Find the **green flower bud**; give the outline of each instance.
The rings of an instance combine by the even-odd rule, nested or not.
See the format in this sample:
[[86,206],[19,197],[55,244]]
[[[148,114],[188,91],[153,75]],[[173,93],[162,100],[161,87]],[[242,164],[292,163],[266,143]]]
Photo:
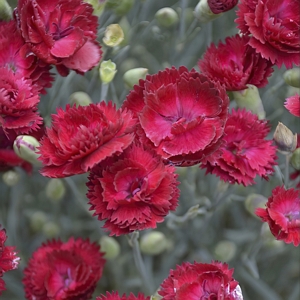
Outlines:
[[49,180],[46,186],[46,196],[51,200],[55,202],[60,200],[64,197],[66,190],[65,186],[62,180],[60,179],[54,178]]
[[145,79],[147,74],[148,74],[148,69],[144,68],[133,68],[135,69],[128,70],[123,76],[123,80],[127,88],[132,89],[134,85],[136,85],[138,84],[140,79]]
[[103,61],[100,65],[100,67],[99,72],[101,81],[106,84],[111,82],[113,79],[117,71],[116,68],[116,64],[114,63],[110,60],[106,61]]
[[6,0],[0,0],[0,21],[8,21],[12,19],[12,10],[11,8],[8,4]]
[[76,104],[77,108],[79,106],[87,106],[92,103],[92,100],[88,94],[84,92],[80,91],[76,92],[75,92],[69,96],[69,100],[68,100],[71,105],[72,105]]
[[215,248],[214,253],[215,251],[215,256],[217,260],[224,261],[228,262],[229,261],[235,256],[237,248],[235,243],[234,243],[230,241],[224,240],[219,242],[218,242]]
[[177,12],[173,9],[169,7],[164,7],[156,12],[155,16],[156,20],[159,25],[160,26],[165,27],[167,28],[172,27],[178,23],[179,22],[179,18]]
[[43,227],[42,226],[42,230],[44,234],[48,239],[56,237],[60,232],[60,228],[59,227],[56,223],[50,221],[46,223],[45,223]]
[[39,154],[35,153],[37,152],[37,147],[41,146],[40,145],[38,141],[33,137],[28,135],[20,135],[15,139],[13,147],[15,152],[19,157],[32,164],[37,166],[41,166],[41,162],[39,161],[38,160]]
[[104,258],[108,259],[109,260],[115,259],[120,253],[120,246],[118,242],[114,238],[107,236],[103,236],[99,241],[99,243],[101,247],[101,252],[103,252],[105,253]]
[[251,111],[257,115],[259,119],[265,119],[266,114],[265,113],[261,98],[260,97],[259,92],[256,86],[248,84],[247,86],[248,88],[244,90],[240,91],[233,91],[232,94],[239,108],[246,108],[246,109]]
[[20,174],[13,170],[8,170],[10,171],[6,171],[2,176],[2,178],[4,182],[7,186],[14,186],[19,182]]
[[276,128],[273,138],[275,143],[277,147],[277,150],[283,154],[290,154],[295,151],[295,150],[297,146],[297,134],[294,135],[290,129],[280,122],[279,122]]
[[104,10],[106,2],[106,0],[83,0],[86,2],[92,5],[93,7],[93,14],[99,17],[101,16]]
[[246,210],[253,216],[260,219],[255,213],[256,208],[265,208],[265,205],[267,201],[267,198],[259,194],[250,194],[246,199],[244,203]]
[[219,14],[214,14],[211,10],[208,4],[207,0],[200,0],[200,1],[197,5],[194,11],[194,16],[202,23],[207,23],[219,17],[223,13]]
[[169,244],[164,234],[160,232],[156,231],[152,231],[142,236],[140,242],[140,246],[141,252],[142,252],[149,255],[157,255],[163,252],[167,249]]
[[300,88],[300,68],[294,68],[286,71],[285,72],[283,75],[283,77],[286,83],[291,86],[293,87]]
[[300,171],[300,148],[297,148],[293,153],[290,160],[291,165],[297,170]]
[[107,46],[112,47],[118,46],[124,39],[124,33],[120,25],[118,24],[112,24],[108,26],[107,27],[104,34],[103,41]]
[[112,10],[118,15],[123,15],[127,14],[127,13],[132,7],[134,3],[134,0],[121,0],[123,1],[117,0],[108,0],[106,4],[106,8],[114,9]]
[[35,211],[30,217],[30,226],[33,231],[36,232],[40,231],[43,227],[47,221],[47,216],[44,212],[40,211]]

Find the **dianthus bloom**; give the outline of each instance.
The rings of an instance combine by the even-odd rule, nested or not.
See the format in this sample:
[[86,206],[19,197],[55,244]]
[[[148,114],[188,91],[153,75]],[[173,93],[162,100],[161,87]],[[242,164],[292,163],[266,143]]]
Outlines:
[[19,0],[15,15],[18,21],[22,35],[29,47],[28,53],[31,51],[41,59],[49,64],[55,64],[60,74],[65,77],[70,69],[74,70],[79,73],[83,73],[89,70],[98,64],[102,53],[101,48],[96,40],[97,34],[97,17],[93,15],[93,9],[91,5],[81,0]]
[[265,59],[251,47],[248,44],[250,38],[247,36],[242,36],[236,35],[233,37],[227,37],[225,40],[225,44],[220,41],[217,47],[212,43],[205,53],[202,59],[198,63],[199,68],[203,74],[207,76],[211,79],[225,85],[226,90],[231,91],[236,91],[246,89],[248,84],[254,85],[260,88],[266,85],[268,82],[267,78],[272,74],[273,70],[271,62]]
[[285,103],[284,105],[289,112],[294,115],[298,117],[300,117],[300,95],[298,94],[294,94],[296,95],[287,98]]
[[178,69],[173,68],[164,70],[154,75],[148,75],[145,80],[140,80],[139,85],[135,86],[128,96],[123,106],[134,112],[139,121],[140,127],[137,132],[144,144],[152,145],[157,153],[162,156],[165,160],[180,166],[193,165],[198,163],[204,157],[217,150],[220,146],[225,124],[227,118],[229,101],[226,91],[219,83],[215,83],[211,81],[206,77],[193,70],[189,72],[186,68],[182,66]]
[[280,68],[282,64],[285,64],[287,68],[291,68],[293,64],[300,66],[300,33],[299,29],[300,25],[300,9],[299,0],[284,0],[280,1],[268,0],[243,0],[239,2],[237,14],[238,17],[235,21],[242,33],[249,35],[250,37],[249,45],[253,47],[257,52],[261,54],[263,58],[269,59]]
[[68,300],[79,299],[83,300],[90,299],[102,274],[103,268],[105,261],[102,257],[104,255],[100,251],[100,246],[87,240],[70,238],[65,244],[58,240],[48,241],[34,252],[27,266],[24,271],[24,277],[22,281],[24,285],[25,291],[26,299],[47,300]]
[[127,298],[126,294],[124,294],[121,296],[117,293],[119,292],[111,292],[113,293],[106,292],[106,297],[105,295],[101,295],[97,297],[96,296],[96,300],[150,300],[150,297],[148,296],[146,296],[141,293],[139,293],[136,297],[134,294],[130,293],[130,294]]
[[134,138],[133,130],[135,123],[130,112],[123,110],[116,110],[116,106],[109,102],[108,104],[103,102],[96,104],[91,104],[88,106],[73,106],[67,105],[66,110],[59,108],[56,115],[52,115],[52,127],[46,129],[46,134],[41,141],[39,160],[43,163],[44,166],[41,171],[42,175],[50,177],[65,177],[87,172],[94,166],[109,156],[120,153],[131,144]]
[[273,235],[275,236],[277,240],[281,240],[287,243],[292,243],[297,247],[300,243],[300,191],[295,189],[291,188],[287,190],[282,186],[277,186],[273,191],[266,204],[266,209],[261,208],[257,208],[255,213],[263,220],[261,221],[267,222]]
[[213,13],[215,14],[219,14],[230,10],[235,7],[238,1],[239,0],[207,0],[208,5]]
[[254,178],[258,175],[266,179],[274,171],[273,167],[276,163],[276,147],[272,145],[272,141],[265,139],[270,130],[266,121],[258,119],[257,115],[245,110],[233,110],[227,121],[225,129],[224,144],[220,149],[222,153],[221,156],[217,156],[211,155],[202,163],[201,168],[206,168],[208,173],[214,174],[218,176],[223,180],[233,184],[236,183],[246,186],[254,183]]
[[156,227],[156,223],[162,222],[170,210],[175,210],[178,204],[179,191],[177,187],[179,183],[173,166],[165,166],[160,156],[156,155],[154,151],[146,149],[142,146],[134,144],[125,150],[123,154],[118,157],[107,162],[106,167],[102,165],[92,168],[87,185],[89,189],[87,195],[91,209],[95,211],[94,215],[97,215],[99,220],[106,220],[104,227],[111,232],[110,235],[117,235],[126,234],[138,230],[142,230]]
[[187,262],[177,266],[175,270],[171,270],[168,278],[164,280],[158,292],[158,294],[162,296],[162,300],[191,300],[208,299],[239,300],[243,300],[241,289],[236,280],[232,277],[234,269],[228,269],[228,265],[224,263],[213,261],[211,264],[194,262],[194,264]]
[[15,255],[18,254],[14,251],[15,247],[9,246],[5,246],[5,244],[7,237],[5,229],[1,229],[1,224],[0,226],[0,295],[5,289],[5,283],[3,279],[1,278],[5,272],[16,269],[18,267],[19,261],[20,258]]

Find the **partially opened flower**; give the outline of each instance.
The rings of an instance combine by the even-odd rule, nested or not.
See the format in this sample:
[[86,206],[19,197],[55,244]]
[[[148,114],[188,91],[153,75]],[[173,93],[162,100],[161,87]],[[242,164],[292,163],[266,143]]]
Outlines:
[[219,14],[230,10],[234,8],[238,2],[238,0],[207,0],[208,4],[208,5],[213,13],[215,14]]
[[129,296],[126,296],[126,294],[123,294],[121,297],[118,292],[111,292],[113,293],[106,292],[106,295],[101,295],[97,297],[96,296],[96,300],[150,300],[150,296],[145,296],[144,294],[140,293],[136,296],[132,293],[131,292]]
[[281,240],[287,243],[292,243],[297,247],[300,243],[300,220],[299,216],[300,212],[300,191],[296,189],[291,188],[287,190],[282,186],[277,186],[273,191],[266,204],[266,209],[260,208],[256,208],[256,215],[260,217],[262,221],[267,222],[273,235],[274,235],[277,240]]
[[196,300],[203,299],[243,300],[241,289],[236,280],[232,277],[234,269],[228,269],[228,265],[224,263],[213,261],[211,264],[194,262],[193,264],[186,262],[181,265],[177,265],[176,270],[171,270],[169,275],[162,283],[158,294],[162,296],[162,300]]
[[298,94],[293,95],[295,96],[291,96],[287,98],[285,103],[284,105],[289,112],[294,115],[298,117],[300,117],[300,95]]
[[87,172],[94,166],[113,154],[119,154],[131,144],[134,138],[134,130],[135,122],[132,118],[131,113],[126,110],[116,110],[116,106],[109,102],[107,105],[104,101],[97,104],[91,104],[87,106],[73,106],[67,105],[66,110],[58,108],[56,115],[52,115],[52,127],[47,128],[46,134],[40,143],[40,155],[39,159],[44,165],[41,171],[42,175],[50,177],[65,177]]
[[259,120],[257,115],[245,110],[233,110],[227,121],[225,128],[224,145],[221,146],[220,151],[222,152],[221,156],[211,155],[201,164],[201,168],[206,168],[208,173],[214,174],[218,176],[223,180],[232,184],[237,183],[246,186],[254,183],[254,179],[257,175],[265,179],[274,172],[273,167],[276,163],[276,147],[272,145],[272,141],[265,139],[270,130],[265,120]]
[[100,253],[100,246],[87,240],[70,238],[65,244],[59,240],[48,241],[36,250],[29,261],[28,266],[25,268],[23,281],[26,299],[53,300],[70,300],[77,299],[86,300],[91,298],[98,282],[102,275],[103,268],[105,261],[103,258],[104,253]]
[[212,43],[211,45],[206,51],[202,59],[199,60],[198,65],[202,73],[211,79],[219,82],[225,86],[227,91],[235,91],[242,90],[247,88],[247,84],[251,84],[260,87],[267,85],[268,81],[268,77],[272,74],[273,70],[271,62],[261,57],[260,53],[255,53],[255,49],[248,45],[250,38],[244,35],[244,36],[235,35],[235,36],[226,38],[225,43],[219,42],[217,47]]
[[206,77],[193,70],[189,72],[184,66],[177,69],[173,68],[171,69],[166,69],[154,75],[147,75],[146,80],[140,80],[140,84],[131,91],[126,100],[123,106],[131,110],[138,119],[140,124],[137,133],[140,137],[143,143],[153,147],[157,153],[161,155],[166,161],[177,165],[184,166],[197,164],[204,157],[217,150],[220,146],[228,111],[229,100],[225,90],[219,83],[215,83],[211,81]]
[[291,68],[294,64],[298,66],[300,65],[300,33],[299,29],[300,25],[300,8],[298,0],[285,0],[281,1],[267,0],[243,0],[239,2],[237,14],[238,18],[235,21],[242,33],[249,35],[250,37],[249,45],[255,49],[263,58],[270,59],[272,63],[273,63],[280,67],[284,64],[287,68]]
[[175,210],[178,204],[179,191],[177,187],[179,183],[173,166],[166,166],[160,157],[155,152],[140,145],[134,144],[125,150],[123,154],[108,161],[104,168],[104,163],[93,168],[89,177],[87,198],[88,197],[91,210],[95,210],[94,214],[100,220],[106,220],[104,227],[113,235],[127,234],[136,230],[142,230],[152,228],[156,228],[157,223],[163,222],[164,218],[171,210]]
[[3,279],[1,278],[4,274],[5,272],[16,269],[18,266],[20,258],[15,254],[17,254],[15,251],[15,247],[11,246],[5,246],[5,244],[7,237],[5,229],[1,228],[1,224],[0,226],[0,295],[5,289],[5,283]]
[[32,52],[48,64],[55,64],[59,72],[62,76],[66,76],[71,68],[81,74],[89,70],[98,64],[102,53],[101,48],[96,40],[97,30],[97,17],[93,15],[93,9],[91,5],[81,0],[53,0],[49,2],[48,0],[19,0],[15,14],[23,37],[28,45],[28,53]]

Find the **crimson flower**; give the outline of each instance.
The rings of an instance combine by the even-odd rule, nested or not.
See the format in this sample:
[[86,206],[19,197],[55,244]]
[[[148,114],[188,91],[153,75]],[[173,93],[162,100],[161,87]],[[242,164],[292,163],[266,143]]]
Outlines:
[[65,177],[87,172],[94,166],[106,158],[115,154],[119,154],[132,143],[134,136],[133,132],[135,123],[130,112],[123,110],[116,110],[116,106],[109,102],[108,104],[102,102],[97,104],[91,104],[88,106],[73,106],[67,105],[66,110],[58,108],[56,115],[52,115],[52,127],[46,129],[46,134],[40,143],[41,145],[39,149],[40,155],[39,159],[44,165],[41,171],[42,175],[50,177]]
[[178,69],[166,69],[154,75],[148,75],[145,80],[140,80],[139,86],[135,86],[128,96],[123,106],[132,111],[139,121],[139,126],[137,132],[143,143],[155,148],[156,152],[166,160],[177,165],[184,166],[197,164],[202,158],[218,149],[220,145],[228,112],[229,100],[225,90],[219,83],[215,83],[211,81],[206,77],[193,70],[189,72],[186,68],[182,66]]
[[171,270],[169,275],[162,283],[158,294],[162,296],[162,300],[197,300],[201,299],[236,300],[242,300],[243,298],[240,286],[239,286],[237,281],[232,277],[234,269],[228,269],[228,264],[214,261],[211,264],[194,262],[194,264],[187,262],[177,266],[175,270]]
[[103,268],[105,261],[102,256],[105,255],[100,252],[100,246],[87,240],[70,238],[65,244],[58,240],[49,241],[37,249],[33,254],[27,266],[24,271],[24,277],[22,281],[24,285],[25,291],[26,299],[47,300],[68,300],[79,299],[83,300],[90,299],[102,274]]
[[300,33],[299,29],[300,25],[300,11],[299,0],[284,0],[280,1],[268,0],[243,0],[239,2],[237,14],[238,17],[235,21],[242,33],[249,35],[250,37],[249,45],[255,48],[256,52],[260,53],[262,57],[270,60],[280,68],[283,63],[287,68],[291,68],[293,64],[300,65]]
[[298,94],[294,94],[296,95],[287,98],[285,103],[284,105],[289,112],[294,115],[298,117],[300,117],[300,95]]
[[246,186],[254,183],[254,178],[258,175],[266,179],[273,171],[273,167],[276,163],[276,147],[272,145],[272,141],[265,139],[270,130],[266,121],[258,119],[257,115],[245,110],[234,110],[234,108],[228,118],[225,128],[224,145],[220,147],[221,156],[211,155],[202,163],[201,168],[206,168],[208,173],[214,174],[218,176],[223,180],[232,184],[237,183]]
[[59,72],[62,76],[66,76],[70,69],[82,74],[97,65],[101,57],[102,52],[100,46],[96,40],[97,30],[97,17],[93,15],[93,9],[91,5],[81,0],[19,0],[15,15],[19,25],[22,35],[29,47],[28,52],[32,51],[36,55],[48,64],[55,64]]
[[266,86],[268,82],[267,78],[273,73],[272,63],[264,58],[251,47],[248,44],[250,38],[247,36],[241,36],[237,35],[225,38],[225,44],[220,41],[217,47],[212,43],[205,53],[202,59],[198,63],[199,68],[203,74],[207,76],[211,79],[219,82],[225,86],[226,90],[231,91],[235,91],[242,90],[247,88],[247,84],[251,84],[260,87]]
[[262,220],[262,221],[267,222],[273,235],[275,236],[277,240],[282,240],[286,243],[292,243],[297,247],[300,243],[300,191],[295,189],[291,188],[287,190],[282,186],[278,186],[272,191],[272,195],[268,199],[266,205],[266,209],[261,208],[257,208],[255,212]]
[[1,278],[5,272],[16,269],[18,266],[20,258],[15,255],[18,254],[14,251],[15,247],[9,246],[5,246],[5,244],[7,237],[5,229],[1,228],[1,224],[0,227],[0,295],[5,289],[5,283],[3,279]]
[[96,296],[96,300],[150,300],[150,298],[148,295],[147,297],[140,293],[136,296],[134,294],[130,293],[130,294],[127,298],[126,294],[124,294],[121,296],[117,293],[119,292],[111,292],[113,293],[106,292],[106,297],[105,295],[101,295],[97,297]]
[[215,14],[219,14],[230,10],[235,7],[238,2],[238,0],[207,0],[208,5],[213,13]]
[[98,216],[98,220],[106,220],[104,227],[111,232],[110,235],[117,235],[126,234],[138,230],[142,230],[152,228],[156,228],[156,223],[162,222],[170,210],[175,210],[178,204],[179,191],[177,187],[179,183],[173,166],[165,166],[160,156],[156,155],[154,151],[148,149],[142,146],[134,144],[125,150],[122,155],[111,160],[104,164],[96,166],[91,171],[87,185],[89,189],[87,195],[91,206],[90,210],[95,210],[94,215]]
[[17,29],[16,22],[13,20],[9,22],[0,22],[0,67],[5,67],[13,71],[14,74],[16,74],[25,79],[31,79],[33,84],[35,85],[39,92],[46,94],[45,88],[50,88],[53,80],[49,71],[51,67],[50,65],[46,64],[36,57],[32,52],[27,54],[26,49],[27,47],[24,40],[21,35]]

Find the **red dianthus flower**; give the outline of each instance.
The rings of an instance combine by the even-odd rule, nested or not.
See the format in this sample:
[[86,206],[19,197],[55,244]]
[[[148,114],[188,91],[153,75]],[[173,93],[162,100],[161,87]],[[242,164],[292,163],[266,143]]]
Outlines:
[[95,243],[91,243],[87,240],[70,238],[65,244],[60,241],[49,241],[36,250],[29,261],[28,266],[25,268],[23,282],[25,290],[26,299],[47,300],[68,300],[79,299],[83,300],[90,299],[102,274],[103,268],[105,261],[102,257],[104,255],[100,251],[100,246]]
[[261,221],[267,222],[273,235],[275,236],[277,240],[282,240],[286,243],[292,243],[297,247],[300,243],[300,191],[295,189],[291,188],[286,191],[284,187],[278,186],[272,191],[272,195],[268,199],[268,201],[266,205],[266,209],[261,208],[257,208],[255,213],[263,220]]
[[298,117],[300,117],[300,95],[298,94],[294,94],[296,95],[286,98],[286,101],[284,105],[289,112],[294,115]]
[[87,172],[94,166],[113,154],[119,154],[132,143],[134,136],[134,128],[135,122],[132,118],[131,113],[124,110],[116,110],[116,106],[109,102],[108,104],[102,102],[97,104],[91,104],[88,106],[79,106],[79,107],[67,105],[66,111],[59,108],[56,115],[52,115],[52,127],[46,129],[46,134],[41,141],[39,151],[40,155],[39,159],[44,165],[41,171],[42,175],[50,177],[65,177]]
[[203,74],[207,76],[211,79],[219,82],[225,86],[226,90],[231,91],[235,91],[242,90],[247,88],[247,84],[251,84],[260,87],[266,86],[268,82],[267,78],[273,73],[272,63],[264,58],[251,47],[248,44],[250,38],[247,36],[242,36],[236,35],[233,37],[226,37],[225,44],[220,41],[217,47],[212,43],[205,53],[202,59],[198,63],[199,68]]
[[270,60],[279,67],[283,64],[285,64],[287,68],[291,68],[293,64],[300,65],[300,9],[299,0],[243,0],[239,2],[237,14],[238,17],[235,21],[243,34],[251,35],[249,45],[255,48],[256,52],[260,53],[262,57]]
[[162,296],[162,300],[192,300],[207,299],[242,300],[243,298],[242,293],[237,281],[232,278],[233,273],[233,269],[229,269],[227,264],[213,261],[211,264],[194,262],[194,264],[187,262],[177,266],[176,270],[171,270],[168,278],[164,280],[158,292],[158,294]]
[[140,126],[137,132],[144,144],[152,145],[158,154],[168,161],[177,165],[184,166],[197,164],[202,158],[218,149],[220,145],[228,112],[229,99],[224,88],[218,83],[212,82],[206,77],[193,70],[189,72],[185,67],[180,67],[178,70],[173,67],[172,69],[167,69],[154,75],[148,75],[145,80],[140,80],[139,86],[135,86],[128,96],[123,106],[134,112],[139,121]]
[[105,295],[101,295],[97,297],[96,296],[96,300],[150,300],[150,298],[149,296],[145,296],[141,293],[139,293],[136,297],[134,294],[130,293],[130,294],[127,298],[126,294],[124,294],[121,296],[117,293],[119,292],[111,292],[113,293],[106,292],[106,297]]
[[211,10],[214,14],[219,14],[230,10],[235,7],[238,2],[238,0],[208,0],[207,3]]
[[273,171],[273,167],[276,163],[276,147],[272,145],[272,141],[265,139],[270,130],[266,121],[258,119],[257,115],[245,110],[234,110],[234,108],[228,118],[225,128],[224,145],[221,146],[220,151],[222,152],[221,156],[211,155],[201,164],[201,168],[206,168],[208,173],[214,174],[218,176],[223,180],[233,184],[236,183],[246,186],[254,183],[254,178],[258,175],[266,179]]
[[162,222],[170,210],[175,210],[178,204],[179,191],[177,187],[179,183],[173,166],[168,166],[164,165],[160,156],[156,155],[154,151],[146,149],[142,146],[134,144],[125,150],[123,154],[118,157],[107,162],[105,168],[104,164],[94,167],[91,171],[87,185],[89,189],[87,195],[91,209],[95,211],[94,215],[98,216],[98,220],[106,220],[104,227],[111,232],[110,235],[117,235],[126,234],[138,230],[142,230],[150,228],[156,228],[156,223]]
[[93,15],[93,9],[91,5],[81,0],[19,0],[15,15],[18,21],[22,35],[29,47],[31,51],[41,59],[49,64],[55,64],[59,72],[62,76],[66,76],[70,69],[82,74],[97,65],[101,57],[102,52],[100,46],[96,40],[97,30],[97,17]]

